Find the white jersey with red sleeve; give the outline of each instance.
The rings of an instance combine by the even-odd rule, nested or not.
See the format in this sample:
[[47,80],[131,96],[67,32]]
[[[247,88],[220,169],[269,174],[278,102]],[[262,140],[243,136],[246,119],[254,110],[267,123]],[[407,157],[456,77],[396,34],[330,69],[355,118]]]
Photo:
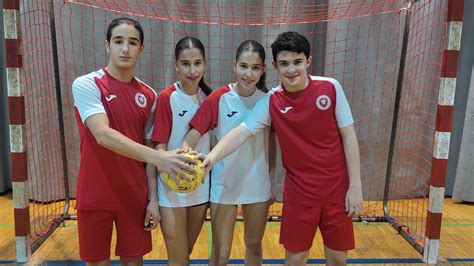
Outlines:
[[104,69],[99,70],[77,78],[73,83],[72,88],[76,118],[79,130],[81,159],[79,168],[76,206],[77,210],[135,210],[146,207],[148,193],[146,172],[142,162],[120,155],[98,144],[85,122],[90,116],[101,113],[106,114],[109,121],[109,127],[138,143],[143,143],[143,139],[151,135],[156,99],[156,92],[144,83],[135,78],[129,83],[122,82],[114,78]]
[[334,79],[324,77],[308,76],[308,85],[304,90],[297,92],[286,91],[283,85],[276,87],[264,98],[257,104],[249,118],[242,123],[252,134],[256,134],[260,129],[273,124],[281,149],[283,164],[286,170],[283,198],[284,203],[301,206],[322,206],[340,202],[344,202],[349,183],[344,151],[339,129],[351,125],[354,121],[347,100],[339,83]]
[[[190,129],[189,123],[203,101],[207,96],[200,90],[194,95],[187,95],[180,87],[178,81],[161,92],[158,97],[156,110],[154,130],[153,129],[152,140],[158,143],[167,143],[167,150],[179,149],[186,135]],[[195,190],[187,193],[176,192],[170,189],[158,173],[158,189],[159,205],[165,207],[186,207],[204,203],[209,201],[209,177],[205,176],[204,183]],[[209,134],[205,134],[196,145],[195,150],[201,153],[208,154],[210,147],[210,139]]]
[[[263,202],[267,201],[271,195],[268,164],[268,128],[257,133],[236,151],[213,166],[212,172],[210,200],[215,203],[228,204],[245,204]],[[211,130],[218,141],[219,141],[232,129],[236,127],[250,115],[252,109],[257,101],[266,95],[263,91],[256,90],[254,94],[248,97],[244,97],[240,96],[231,84],[214,91],[203,103],[194,117],[189,124],[203,135]]]

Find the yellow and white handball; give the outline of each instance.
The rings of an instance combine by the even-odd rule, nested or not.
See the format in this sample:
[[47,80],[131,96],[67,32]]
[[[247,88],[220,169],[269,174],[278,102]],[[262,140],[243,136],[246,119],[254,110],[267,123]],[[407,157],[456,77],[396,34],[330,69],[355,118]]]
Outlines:
[[[197,173],[193,174],[185,170],[186,176],[191,180],[188,180],[180,176],[175,176],[178,181],[178,185],[167,173],[162,173],[162,177],[164,181],[168,186],[171,190],[178,192],[187,193],[193,191],[200,185],[204,182],[204,177],[205,171],[202,167],[202,162],[198,159],[196,165],[190,164],[188,165],[194,168]],[[185,153],[184,156],[189,157],[195,159],[196,155],[188,153]]]

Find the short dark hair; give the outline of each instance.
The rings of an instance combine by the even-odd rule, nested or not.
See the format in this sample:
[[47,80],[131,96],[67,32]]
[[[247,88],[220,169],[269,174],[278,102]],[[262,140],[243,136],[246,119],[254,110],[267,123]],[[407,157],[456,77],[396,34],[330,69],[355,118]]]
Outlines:
[[[264,47],[258,42],[254,40],[247,40],[243,42],[242,42],[237,49],[235,59],[237,63],[238,60],[242,53],[247,51],[258,54],[263,63],[265,63],[265,57],[266,59],[265,51]],[[260,90],[264,92],[268,92],[268,90],[266,87],[266,74],[267,73],[263,72],[259,80],[256,84],[256,87]]]
[[134,26],[139,32],[140,38],[140,44],[144,45],[143,44],[144,40],[144,34],[143,29],[140,23],[137,21],[133,19],[126,17],[121,17],[113,20],[111,22],[108,26],[106,36],[107,42],[111,43],[110,42],[112,35],[112,30],[116,27],[122,24],[126,24]]
[[[195,48],[199,50],[204,60],[205,60],[205,49],[203,43],[198,39],[194,37],[188,36],[186,36],[178,41],[175,47],[175,60],[178,61],[181,54],[184,50]],[[206,94],[204,95],[209,95],[212,91],[211,87],[210,87],[206,83],[203,76],[198,84],[200,89]]]
[[275,41],[271,44],[273,59],[275,62],[279,52],[283,51],[287,51],[299,53],[303,52],[307,59],[309,58],[311,50],[310,44],[306,37],[296,32],[289,31],[279,34]]

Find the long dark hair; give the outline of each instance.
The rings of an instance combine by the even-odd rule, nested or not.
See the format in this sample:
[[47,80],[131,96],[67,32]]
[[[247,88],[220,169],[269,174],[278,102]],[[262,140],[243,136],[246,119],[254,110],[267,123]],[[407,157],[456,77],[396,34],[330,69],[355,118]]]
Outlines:
[[133,19],[126,17],[122,17],[112,20],[111,22],[108,26],[106,34],[106,39],[109,44],[112,36],[112,30],[116,27],[122,24],[126,24],[131,25],[136,29],[138,30],[140,38],[140,44],[143,45],[144,39],[144,34],[143,29],[140,23],[137,21]]
[[[265,63],[265,50],[263,46],[258,42],[254,40],[247,40],[243,42],[242,42],[237,49],[235,58],[236,62],[237,62],[242,53],[247,51],[258,54],[263,63]],[[256,84],[257,89],[258,89],[264,92],[268,92],[268,90],[266,86],[266,71],[264,71],[259,80]]]
[[[183,38],[178,41],[175,47],[175,60],[178,61],[181,54],[184,50],[189,49],[195,48],[199,50],[205,61],[205,51],[204,46],[200,40],[196,38],[188,36]],[[209,95],[212,91],[212,90],[205,82],[204,77],[202,77],[199,82],[198,84],[201,89],[205,94],[205,95]]]

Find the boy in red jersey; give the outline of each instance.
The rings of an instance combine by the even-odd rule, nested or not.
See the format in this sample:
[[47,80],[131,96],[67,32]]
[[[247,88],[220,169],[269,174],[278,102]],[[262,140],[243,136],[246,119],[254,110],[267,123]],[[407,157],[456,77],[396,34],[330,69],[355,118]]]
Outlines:
[[162,171],[174,174],[184,174],[183,170],[192,170],[185,162],[196,163],[175,151],[165,152],[156,150],[141,144],[144,140],[151,145],[151,132],[153,123],[156,95],[152,88],[134,77],[134,69],[139,56],[143,49],[143,29],[137,21],[127,18],[117,18],[109,24],[107,31],[106,50],[110,57],[107,67],[77,78],[72,85],[76,117],[78,125],[81,144],[81,160],[78,177],[77,204],[80,257],[89,265],[110,265],[110,245],[113,225],[115,224],[117,235],[116,255],[120,256],[122,265],[141,265],[143,255],[151,251],[151,237],[150,230],[155,228],[159,220],[158,203],[152,200],[148,203],[147,195],[155,194],[155,187],[147,189],[147,178],[143,162],[152,164]]
[[208,168],[234,151],[260,130],[272,124],[280,143],[283,163],[286,173],[283,197],[283,214],[279,241],[284,245],[286,252],[285,265],[305,265],[317,228],[320,228],[324,240],[326,261],[327,265],[345,265],[347,260],[347,251],[355,247],[351,216],[359,214],[362,203],[359,150],[351,113],[347,100],[339,83],[334,79],[307,75],[307,70],[311,63],[310,44],[305,37],[295,32],[286,32],[279,35],[272,45],[273,64],[283,82],[257,103],[249,117],[242,124],[231,131],[222,139],[206,157],[203,165]]

